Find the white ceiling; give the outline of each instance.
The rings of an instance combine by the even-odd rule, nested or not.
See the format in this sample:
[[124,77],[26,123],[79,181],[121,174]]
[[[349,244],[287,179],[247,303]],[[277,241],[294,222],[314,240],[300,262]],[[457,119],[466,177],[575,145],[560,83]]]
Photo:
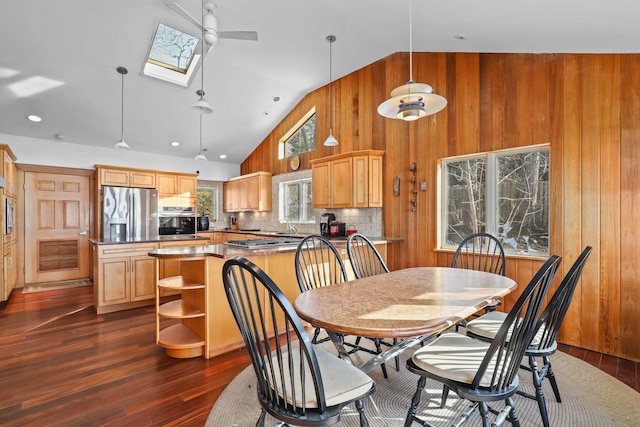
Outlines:
[[[124,136],[132,150],[191,158],[199,152],[199,116],[190,106],[196,101],[199,75],[188,89],[141,76],[141,70],[153,32],[159,21],[196,35],[198,30],[166,6],[169,1],[176,1],[195,16],[200,16],[200,0],[2,0],[0,4],[0,133],[55,141],[57,133],[67,142],[112,148],[121,136],[121,77],[116,71],[117,66],[126,66]],[[217,0],[218,30],[257,30],[259,42],[220,40],[205,62],[205,91],[215,113],[203,116],[203,143],[209,160],[221,161],[218,154],[227,154],[226,162],[240,164],[306,94],[329,82],[329,45],[324,37],[333,33],[337,38],[333,46],[333,74],[334,80],[397,51],[409,51],[409,0]],[[549,0],[527,1],[499,0],[413,0],[413,51],[635,53],[640,51],[640,3],[636,0]],[[58,87],[27,97],[17,97],[9,85],[38,76],[62,82]],[[39,114],[44,120],[37,125],[26,120],[27,114]],[[174,139],[183,143],[177,150],[168,144]],[[467,40],[457,40],[455,35],[465,35]],[[276,95],[282,99],[276,103],[271,100]]]

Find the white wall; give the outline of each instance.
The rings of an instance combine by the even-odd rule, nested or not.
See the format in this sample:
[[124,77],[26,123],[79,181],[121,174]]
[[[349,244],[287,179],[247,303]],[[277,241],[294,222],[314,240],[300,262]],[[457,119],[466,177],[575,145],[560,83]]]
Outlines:
[[168,171],[174,172],[199,173],[198,179],[217,181],[225,181],[229,178],[240,175],[240,165],[211,161],[201,161],[192,159],[158,155],[130,150],[122,150],[32,138],[4,134],[0,133],[0,143],[8,145],[17,157],[17,163],[86,169],[94,169],[95,164]]

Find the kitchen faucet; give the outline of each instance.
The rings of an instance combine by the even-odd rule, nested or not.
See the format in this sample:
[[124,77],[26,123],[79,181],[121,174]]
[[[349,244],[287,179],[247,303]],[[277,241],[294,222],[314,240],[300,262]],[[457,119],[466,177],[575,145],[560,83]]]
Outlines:
[[297,234],[297,229],[291,225],[290,221],[288,219],[284,218],[283,218],[278,221],[282,224],[282,223],[286,223],[287,225],[287,232],[289,232],[293,234]]

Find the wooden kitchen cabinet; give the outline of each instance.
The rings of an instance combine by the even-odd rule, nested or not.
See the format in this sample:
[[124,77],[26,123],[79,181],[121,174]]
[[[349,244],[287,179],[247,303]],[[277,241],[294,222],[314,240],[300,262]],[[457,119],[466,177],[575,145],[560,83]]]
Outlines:
[[16,178],[16,174],[15,157],[8,147],[4,147],[3,152],[3,171],[2,171],[4,179],[4,192],[6,196],[10,196],[17,197],[18,190],[17,189]]
[[345,153],[323,158],[311,160],[312,168],[312,180],[313,208],[347,208],[382,207],[382,161],[383,151],[375,150],[363,150],[354,152]]
[[99,168],[100,185],[105,186],[118,186],[144,188],[156,188],[156,174],[150,171],[110,168]]
[[153,243],[132,244],[93,245],[94,269],[94,297],[97,314],[100,314],[152,304],[155,297],[156,275],[155,258],[148,256],[149,251],[157,248],[157,244]]
[[[158,280],[156,294],[156,343],[165,348],[168,355],[177,358],[185,358],[198,357],[207,354],[205,348],[205,339],[207,327],[207,317],[206,312],[207,290],[205,285],[206,269],[205,257],[196,257],[192,258],[178,258],[174,260],[180,263],[181,269],[179,276],[169,277]],[[163,303],[161,299],[162,290],[177,292],[181,293],[181,299]],[[167,326],[167,319],[176,319],[171,324]]]
[[11,239],[4,243],[4,252],[2,269],[3,287],[3,293],[7,299],[15,287],[17,276],[17,252],[15,239]]
[[196,207],[196,192],[197,182],[196,175],[187,175],[158,173],[156,177],[160,203],[161,207],[162,206]]
[[272,208],[272,175],[267,172],[258,172],[233,178],[223,184],[224,211],[229,212],[252,211],[270,211]]

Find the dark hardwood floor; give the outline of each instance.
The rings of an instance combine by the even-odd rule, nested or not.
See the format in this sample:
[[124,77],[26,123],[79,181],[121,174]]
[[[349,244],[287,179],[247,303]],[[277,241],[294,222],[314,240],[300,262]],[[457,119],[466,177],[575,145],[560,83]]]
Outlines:
[[[25,294],[18,289],[4,309],[0,311],[0,426],[67,426],[127,425],[144,426],[202,426],[212,406],[227,384],[250,363],[246,352],[239,350],[209,360],[202,358],[179,360],[167,356],[164,350],[155,344],[155,323],[154,306],[97,316],[93,307],[91,286],[72,289]],[[561,350],[589,362],[640,391],[638,380],[638,363],[562,345]]]

